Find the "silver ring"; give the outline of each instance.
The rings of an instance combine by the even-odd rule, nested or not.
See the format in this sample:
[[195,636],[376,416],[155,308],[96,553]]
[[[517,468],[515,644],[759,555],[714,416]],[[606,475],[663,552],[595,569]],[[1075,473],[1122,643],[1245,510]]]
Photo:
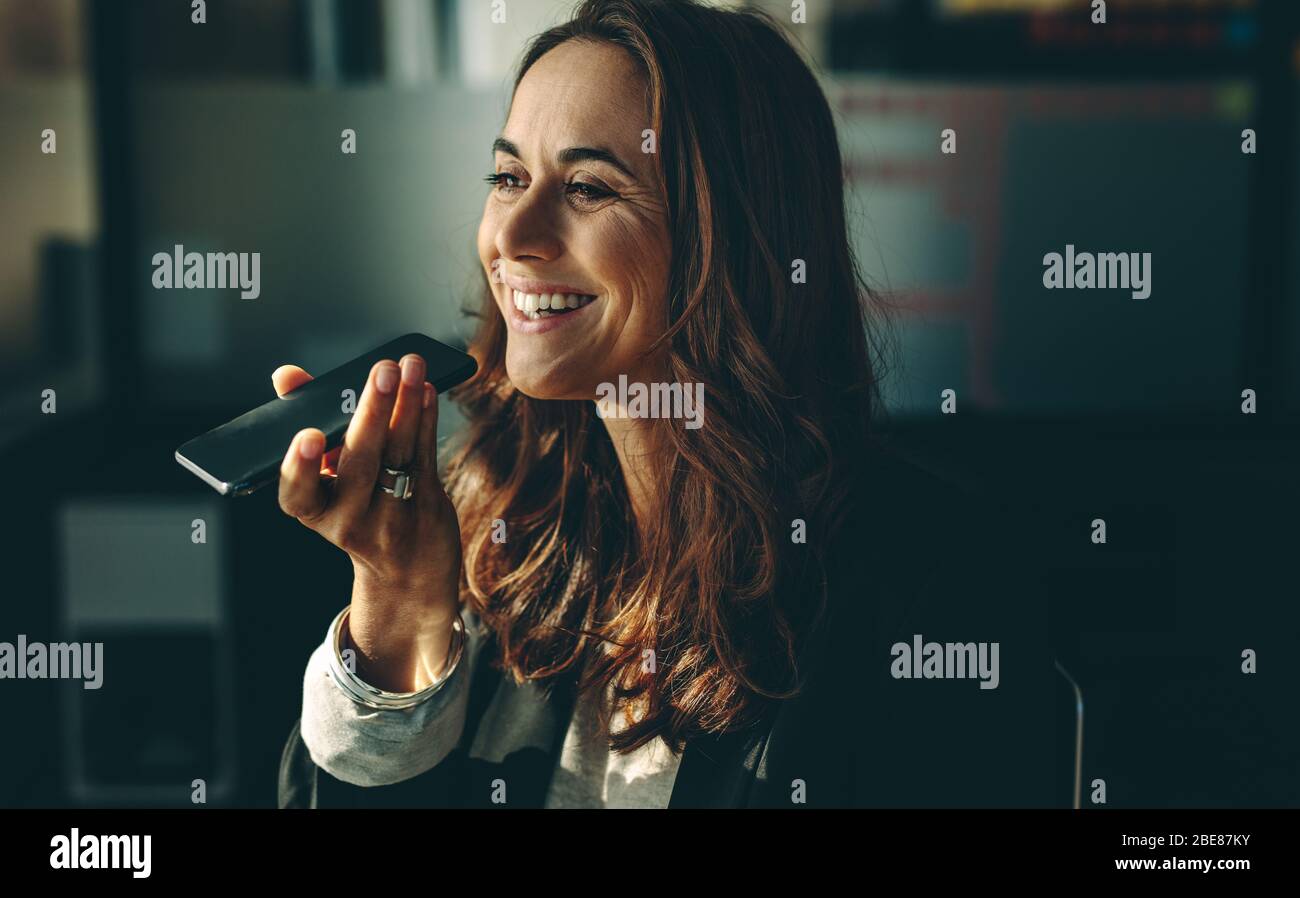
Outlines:
[[406,470],[384,466],[384,472],[394,478],[391,486],[382,482],[377,484],[378,488],[398,499],[407,500],[411,498],[414,492],[413,485],[414,478],[412,473]]

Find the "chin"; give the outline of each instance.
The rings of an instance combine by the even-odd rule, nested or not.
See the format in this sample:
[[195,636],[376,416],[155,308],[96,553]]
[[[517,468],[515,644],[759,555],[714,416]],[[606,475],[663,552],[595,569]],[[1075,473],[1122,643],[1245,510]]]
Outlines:
[[506,372],[513,386],[527,397],[540,400],[558,400],[592,398],[596,395],[594,389],[584,390],[580,388],[574,363],[557,363],[542,360],[513,358],[507,348]]
[[519,392],[532,399],[545,400],[553,400],[559,398],[546,389],[535,379],[517,375],[507,369],[512,384]]

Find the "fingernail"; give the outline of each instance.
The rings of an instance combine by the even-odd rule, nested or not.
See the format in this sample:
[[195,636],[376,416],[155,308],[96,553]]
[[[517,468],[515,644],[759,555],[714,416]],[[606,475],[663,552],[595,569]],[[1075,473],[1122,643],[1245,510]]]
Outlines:
[[432,385],[426,382],[424,386],[423,403],[423,408],[428,408],[431,403],[433,395],[433,390]]
[[323,441],[321,435],[317,433],[309,433],[301,438],[299,444],[299,453],[302,458],[310,460],[320,453],[323,448]]
[[384,394],[391,393],[397,385],[399,370],[396,365],[386,364],[380,368],[376,376],[376,387],[379,392]]
[[423,373],[420,369],[420,365],[418,359],[411,357],[403,358],[401,365],[402,381],[406,386],[413,386],[420,382]]

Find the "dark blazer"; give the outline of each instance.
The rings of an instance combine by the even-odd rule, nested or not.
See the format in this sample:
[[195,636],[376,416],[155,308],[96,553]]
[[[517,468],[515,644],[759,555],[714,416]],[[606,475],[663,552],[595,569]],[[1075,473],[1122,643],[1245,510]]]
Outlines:
[[[683,753],[669,807],[768,807],[1049,806],[1059,790],[1060,749],[1055,738],[1054,674],[1033,525],[1025,513],[935,476],[887,450],[873,447],[850,491],[853,511],[830,543],[828,572],[831,622],[805,656],[813,666],[806,691],[776,705],[761,724],[746,731],[692,740]],[[279,807],[541,807],[573,709],[573,678],[561,679],[545,690],[534,683],[518,686],[487,663],[476,663],[462,742],[444,761],[415,778],[388,786],[361,788],[340,781],[314,765],[295,723],[282,753],[278,792]],[[999,643],[997,688],[981,689],[978,679],[894,678],[895,643],[911,644],[918,633],[925,642]],[[491,804],[492,782],[499,778],[508,783],[508,805]],[[480,651],[493,652],[491,637],[480,640]]]

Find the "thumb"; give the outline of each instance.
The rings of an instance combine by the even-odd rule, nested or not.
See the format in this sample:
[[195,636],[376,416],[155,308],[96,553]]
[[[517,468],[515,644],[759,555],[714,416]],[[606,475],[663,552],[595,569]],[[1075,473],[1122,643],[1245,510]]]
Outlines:
[[296,365],[282,365],[273,372],[271,378],[278,397],[282,397],[313,379],[312,375]]

